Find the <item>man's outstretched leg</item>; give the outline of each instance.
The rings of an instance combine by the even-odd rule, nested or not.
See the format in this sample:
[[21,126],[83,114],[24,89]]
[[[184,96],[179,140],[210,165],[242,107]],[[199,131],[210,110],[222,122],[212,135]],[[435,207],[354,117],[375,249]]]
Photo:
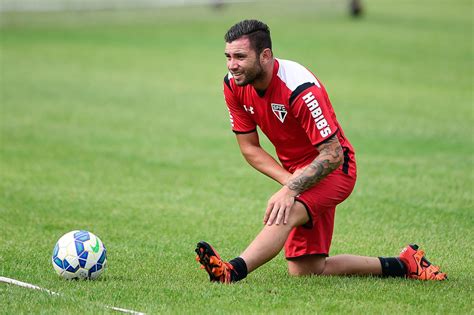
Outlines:
[[249,273],[270,260],[278,254],[284,246],[289,234],[294,227],[304,224],[309,220],[308,214],[303,204],[297,201],[293,205],[287,224],[265,226],[253,241],[242,254],[241,256],[234,259],[229,262],[222,261],[219,255],[210,245],[205,242],[199,242],[196,249],[197,259],[208,273],[211,281],[216,281],[226,283],[237,281],[246,277],[248,272]]

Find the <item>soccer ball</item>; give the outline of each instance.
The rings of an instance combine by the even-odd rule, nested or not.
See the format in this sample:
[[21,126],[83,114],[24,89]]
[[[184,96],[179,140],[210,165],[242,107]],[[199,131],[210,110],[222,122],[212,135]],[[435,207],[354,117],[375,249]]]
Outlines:
[[65,234],[59,239],[54,247],[52,257],[52,264],[56,272],[65,279],[96,279],[103,272],[106,265],[106,249],[103,243],[97,236],[90,232],[82,230],[76,230]]

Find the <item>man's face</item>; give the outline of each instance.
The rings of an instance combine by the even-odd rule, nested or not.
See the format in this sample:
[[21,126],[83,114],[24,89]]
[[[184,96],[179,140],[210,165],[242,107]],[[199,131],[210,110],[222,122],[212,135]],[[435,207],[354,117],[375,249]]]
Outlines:
[[225,55],[227,59],[227,67],[234,78],[235,82],[238,86],[244,86],[252,83],[262,77],[263,71],[259,58],[256,53],[251,47],[250,42],[245,36],[230,43],[226,43],[225,51]]

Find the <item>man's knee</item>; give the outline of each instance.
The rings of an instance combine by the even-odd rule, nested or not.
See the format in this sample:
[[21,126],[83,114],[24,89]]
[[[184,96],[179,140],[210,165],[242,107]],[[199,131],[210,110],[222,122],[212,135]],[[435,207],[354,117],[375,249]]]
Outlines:
[[288,274],[291,276],[295,277],[308,276],[315,275],[319,275],[323,272],[322,271],[318,273],[310,269],[302,268],[288,268]]
[[304,256],[288,260],[288,271],[289,275],[294,276],[319,275],[323,273],[325,268],[326,262],[326,257],[321,255],[307,255],[309,256]]
[[293,227],[295,227],[303,225],[307,223],[310,219],[310,217],[307,210],[303,203],[296,201],[292,207],[289,219],[289,224]]

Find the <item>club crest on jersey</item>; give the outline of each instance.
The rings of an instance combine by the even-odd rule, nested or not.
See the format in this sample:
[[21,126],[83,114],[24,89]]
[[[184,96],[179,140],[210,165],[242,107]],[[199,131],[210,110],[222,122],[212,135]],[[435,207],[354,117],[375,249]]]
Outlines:
[[279,120],[283,123],[287,115],[287,111],[284,105],[273,103],[271,105],[273,113],[274,113]]

